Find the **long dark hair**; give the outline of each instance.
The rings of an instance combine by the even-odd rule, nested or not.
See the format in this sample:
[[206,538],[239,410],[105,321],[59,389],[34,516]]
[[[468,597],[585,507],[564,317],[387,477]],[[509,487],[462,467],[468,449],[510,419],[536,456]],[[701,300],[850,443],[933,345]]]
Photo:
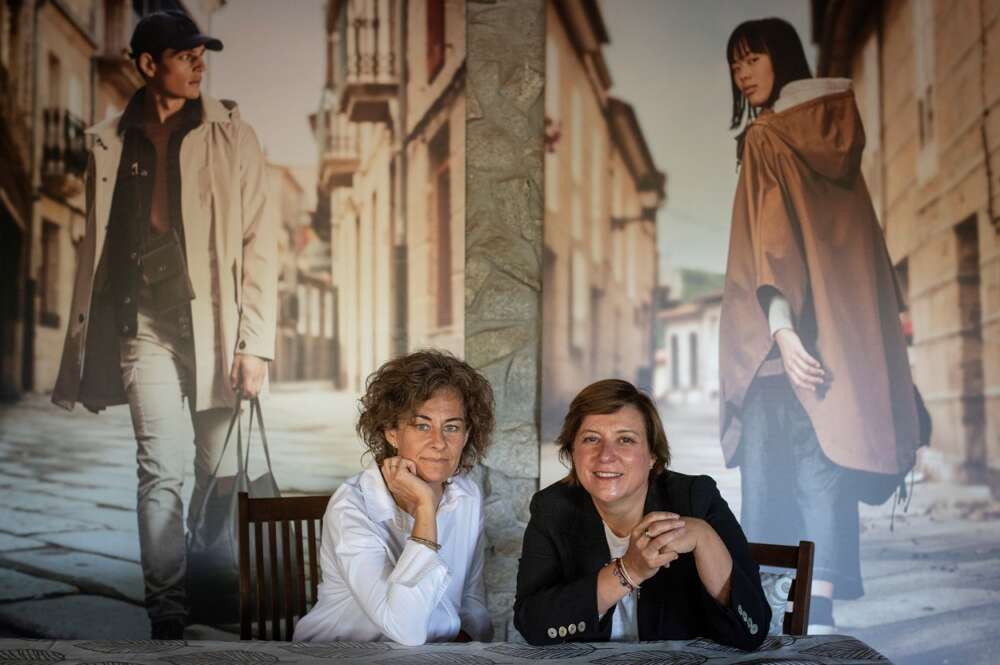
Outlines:
[[747,21],[737,26],[729,38],[726,49],[726,55],[730,70],[730,79],[733,98],[733,110],[730,129],[736,129],[743,123],[745,114],[750,120],[757,116],[757,111],[748,105],[747,101],[739,89],[732,74],[731,67],[734,62],[748,52],[769,54],[774,72],[774,83],[770,97],[764,105],[770,108],[777,99],[784,85],[793,81],[812,77],[799,36],[791,24],[781,18],[767,18]]

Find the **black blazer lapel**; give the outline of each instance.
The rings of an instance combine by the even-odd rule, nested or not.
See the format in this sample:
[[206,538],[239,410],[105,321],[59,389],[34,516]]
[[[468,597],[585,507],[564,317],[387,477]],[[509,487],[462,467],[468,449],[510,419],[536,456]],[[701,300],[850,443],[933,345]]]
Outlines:
[[610,553],[604,531],[603,523],[588,493],[581,488],[576,497],[576,520],[573,530],[579,549],[573,553],[579,560],[582,571],[591,572],[598,570],[610,560]]

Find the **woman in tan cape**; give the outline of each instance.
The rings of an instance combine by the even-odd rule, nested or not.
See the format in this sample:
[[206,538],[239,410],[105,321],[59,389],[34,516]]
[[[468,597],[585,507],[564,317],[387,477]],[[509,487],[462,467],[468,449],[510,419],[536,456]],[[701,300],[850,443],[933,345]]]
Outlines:
[[849,79],[812,79],[796,30],[779,18],[745,22],[735,29],[727,46],[734,102],[732,129],[749,120],[739,139],[740,173],[734,204],[720,334],[721,435],[727,466],[741,466],[742,525],[750,540],[794,544],[804,538],[816,542],[810,633],[833,631],[832,598],[853,599],[863,594],[860,572],[858,499],[883,501],[914,462],[917,442],[917,416],[905,345],[898,319],[901,302],[881,230],[860,170],[864,134]]

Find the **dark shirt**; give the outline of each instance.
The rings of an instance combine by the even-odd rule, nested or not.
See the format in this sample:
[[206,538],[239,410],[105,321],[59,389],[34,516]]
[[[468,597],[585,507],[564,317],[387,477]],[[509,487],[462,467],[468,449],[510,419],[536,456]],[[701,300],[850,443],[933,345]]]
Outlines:
[[[112,299],[118,335],[132,337],[136,335],[139,292],[141,281],[141,256],[163,232],[172,229],[182,244],[184,240],[181,206],[181,186],[179,154],[183,137],[203,120],[202,100],[189,100],[170,123],[171,130],[165,141],[158,137],[167,150],[159,155],[157,149],[146,133],[144,109],[145,88],[141,88],[130,100],[119,122],[118,131],[123,137],[123,148],[114,191],[105,250],[102,254],[101,278],[97,281],[102,288],[97,297]],[[155,222],[157,234],[149,232]],[[154,203],[158,209],[153,215]]]
[[[676,640],[704,637],[742,649],[756,649],[766,637],[772,615],[761,586],[758,566],[750,557],[748,545],[742,530],[711,478],[665,471],[650,482],[643,513],[666,511],[705,520],[723,540],[733,560],[729,606],[720,605],[707,591],[699,578],[692,552],[683,555],[642,584],[637,603],[637,626],[640,640]],[[528,642],[539,645],[568,641],[604,641],[610,639],[614,606],[599,619],[597,612],[597,575],[611,559],[602,521],[586,489],[559,482],[535,494],[530,505],[531,517],[525,533],[518,573],[513,623]]]

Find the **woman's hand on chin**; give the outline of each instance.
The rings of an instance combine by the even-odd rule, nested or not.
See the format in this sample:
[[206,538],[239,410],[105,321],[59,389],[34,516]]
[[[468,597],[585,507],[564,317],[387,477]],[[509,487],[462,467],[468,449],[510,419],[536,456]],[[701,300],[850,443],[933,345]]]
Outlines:
[[384,459],[382,466],[382,473],[388,488],[397,502],[406,512],[415,517],[418,511],[426,509],[436,513],[436,505],[435,494],[431,485],[418,476],[416,464],[411,460],[397,456]]

